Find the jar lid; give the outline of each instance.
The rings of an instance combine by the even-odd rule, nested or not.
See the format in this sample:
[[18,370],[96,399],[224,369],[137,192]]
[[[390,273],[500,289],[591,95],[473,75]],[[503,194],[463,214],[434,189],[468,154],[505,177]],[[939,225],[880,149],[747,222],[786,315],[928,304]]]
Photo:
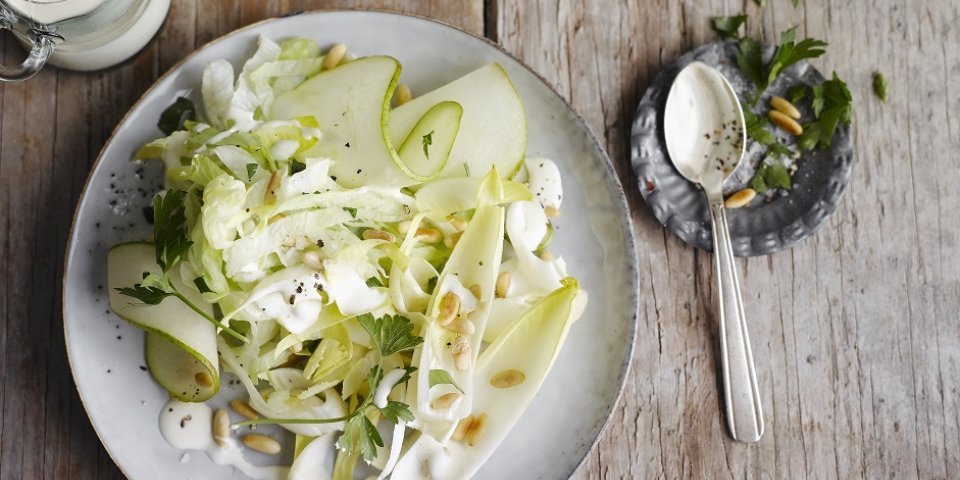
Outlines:
[[37,23],[48,25],[88,14],[103,4],[107,0],[6,0],[3,2],[16,13]]

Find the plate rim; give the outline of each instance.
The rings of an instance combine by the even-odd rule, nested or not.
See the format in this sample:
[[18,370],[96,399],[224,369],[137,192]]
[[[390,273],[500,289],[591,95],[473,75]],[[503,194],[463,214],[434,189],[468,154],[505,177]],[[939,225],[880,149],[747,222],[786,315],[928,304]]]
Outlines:
[[495,49],[515,62],[540,82],[563,106],[567,112],[586,134],[590,145],[599,156],[613,197],[613,203],[621,208],[623,214],[618,216],[625,233],[623,237],[627,255],[628,269],[627,289],[630,293],[629,298],[631,320],[628,333],[629,341],[616,381],[616,393],[606,410],[604,417],[589,446],[565,478],[570,478],[583,464],[590,452],[598,443],[609,425],[615,409],[623,396],[631,364],[636,351],[636,338],[638,327],[640,302],[639,293],[639,267],[633,218],[623,185],[609,156],[590,126],[565,98],[540,74],[497,42],[441,20],[415,14],[383,9],[358,7],[348,8],[331,7],[295,11],[260,20],[230,31],[206,42],[182,58],[156,79],[125,112],[104,142],[88,172],[73,211],[65,248],[61,283],[61,308],[64,345],[74,388],[81,402],[85,415],[102,446],[114,464],[123,475],[131,478],[117,459],[90,415],[86,399],[80,390],[67,327],[67,301],[68,281],[78,229],[77,223],[81,206],[88,193],[93,175],[105,160],[105,152],[130,116],[163,81],[180,70],[184,64],[214,44],[267,23],[280,21],[286,18],[304,15],[320,15],[338,13],[363,13],[411,18],[430,22],[462,33]]

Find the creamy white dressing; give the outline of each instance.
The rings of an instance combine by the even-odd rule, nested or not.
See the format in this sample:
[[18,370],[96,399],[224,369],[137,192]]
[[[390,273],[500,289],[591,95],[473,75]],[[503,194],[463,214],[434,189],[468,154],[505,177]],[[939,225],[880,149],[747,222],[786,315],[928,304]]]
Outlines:
[[316,322],[323,307],[323,301],[319,291],[324,287],[325,280],[320,272],[306,273],[281,280],[265,287],[263,292],[255,302],[256,307],[266,316],[274,319],[290,332],[296,334],[301,333]]
[[[197,450],[205,452],[216,465],[233,467],[252,478],[260,480],[287,479],[289,468],[280,466],[255,466],[244,458],[242,448],[234,438],[224,439],[226,446],[220,446],[213,440],[212,427],[212,411],[205,403],[190,403],[172,399],[163,406],[158,420],[161,433],[165,440],[175,448],[185,450]],[[180,461],[189,461],[189,456],[185,453]]]
[[507,230],[511,233],[511,242],[517,243],[524,249],[530,251],[536,250],[548,232],[547,218],[539,204],[534,201],[522,201],[511,204],[507,212],[506,223]]
[[534,195],[535,200],[544,207],[551,206],[558,208],[561,206],[563,192],[560,172],[555,163],[551,160],[544,158],[535,157],[524,160],[528,176],[527,183],[530,190]]

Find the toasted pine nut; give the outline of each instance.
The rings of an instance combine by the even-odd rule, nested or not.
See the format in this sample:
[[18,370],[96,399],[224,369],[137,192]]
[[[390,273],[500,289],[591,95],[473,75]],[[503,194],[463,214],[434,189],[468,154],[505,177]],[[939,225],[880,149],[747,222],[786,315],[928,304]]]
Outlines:
[[277,200],[276,191],[279,189],[281,181],[281,174],[279,170],[273,172],[267,185],[264,195],[263,203],[266,205],[275,205]]
[[466,335],[472,335],[476,330],[475,326],[473,322],[467,319],[463,318],[456,318],[447,325],[446,324],[446,328],[452,331]]
[[450,408],[454,402],[458,400],[463,397],[463,394],[456,392],[452,392],[440,396],[430,402],[431,409],[440,410],[445,410]]
[[456,368],[461,371],[469,369],[471,357],[471,349],[469,339],[463,335],[457,335],[456,338],[451,346],[451,351]]
[[481,288],[478,284],[474,284],[467,288],[474,296],[477,300],[480,300],[482,296],[482,290]]
[[451,215],[447,217],[448,220],[455,229],[460,232],[465,231],[468,225],[467,221],[460,217],[455,215]]
[[482,413],[474,418],[465,435],[465,441],[470,447],[475,446],[484,432],[488,422],[488,416],[486,413]]
[[549,251],[545,250],[541,252],[540,252],[538,256],[541,260],[546,261],[551,261],[555,259],[556,257]]
[[457,316],[460,310],[460,298],[454,292],[447,292],[442,298],[439,305],[439,311],[437,321],[440,326],[448,326]]
[[463,418],[459,421],[455,430],[452,436],[453,440],[457,441],[461,441],[465,438],[466,434],[474,420],[474,415],[469,415]]
[[470,365],[470,354],[469,347],[466,349],[454,354],[453,355],[455,366],[459,371],[465,371],[469,369]]
[[295,353],[299,353],[301,352],[303,348],[303,344],[302,342],[298,342],[290,347],[291,352]]
[[744,207],[750,203],[756,196],[756,191],[750,188],[745,188],[729,196],[724,202],[724,207],[731,209]]
[[392,243],[396,240],[395,236],[391,233],[376,229],[370,229],[363,231],[362,236],[363,240],[383,240]]
[[212,427],[213,437],[216,444],[222,447],[226,447],[228,443],[226,440],[230,438],[230,421],[228,413],[222,409],[218,409],[214,414]]
[[404,84],[397,85],[396,94],[396,105],[399,106],[404,104],[410,101],[413,97],[411,90],[408,85]]
[[498,277],[496,282],[495,289],[495,293],[497,297],[501,298],[505,298],[511,284],[511,276],[509,272],[502,272]]
[[507,369],[494,374],[490,379],[490,383],[494,388],[503,389],[512,387],[521,384],[526,380],[526,376],[522,371],[514,369]]
[[411,221],[408,220],[400,222],[397,226],[397,230],[399,234],[404,235],[409,231],[411,225]]
[[801,114],[797,108],[789,101],[779,96],[773,96],[770,101],[771,107],[780,112],[796,120],[801,119]]
[[303,254],[302,261],[304,265],[312,269],[317,270],[323,270],[323,265],[321,260],[320,253],[316,251],[308,251]]
[[260,415],[246,402],[239,399],[231,400],[229,404],[232,410],[233,410],[240,415],[250,420],[260,419]]
[[547,217],[552,218],[559,217],[560,213],[558,208],[553,205],[549,205],[544,208],[544,213]]
[[803,132],[802,126],[793,119],[781,112],[776,110],[772,110],[767,114],[772,122],[782,129],[795,136],[800,136]]
[[276,454],[281,451],[281,447],[279,443],[269,436],[258,434],[249,434],[244,436],[242,440],[243,444],[250,448],[265,454]]
[[334,68],[339,65],[345,56],[347,49],[346,44],[338,43],[331,47],[327,52],[323,62],[323,66],[324,70],[329,70]]
[[463,232],[456,232],[444,238],[444,245],[448,248],[453,249],[456,245],[460,238]]
[[432,244],[441,241],[442,235],[440,231],[434,228],[418,228],[415,235],[422,237],[422,239],[425,243]]
[[197,385],[203,388],[209,388],[213,386],[213,380],[210,375],[206,372],[198,372],[194,375],[194,379]]

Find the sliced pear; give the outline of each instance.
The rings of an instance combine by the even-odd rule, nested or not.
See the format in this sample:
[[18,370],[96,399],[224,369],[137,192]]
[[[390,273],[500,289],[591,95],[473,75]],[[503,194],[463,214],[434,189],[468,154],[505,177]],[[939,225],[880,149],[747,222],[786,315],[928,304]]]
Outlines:
[[155,380],[168,391],[170,395],[182,401],[191,402],[200,402],[209,399],[217,392],[219,385],[219,376],[216,370],[210,367],[205,358],[191,351],[183,343],[177,343],[169,337],[163,334],[147,331],[145,345],[146,364]]
[[[155,248],[151,243],[135,242],[119,244],[113,247],[108,254],[108,281],[110,305],[117,315],[147,332],[146,349],[147,364],[154,378],[174,397],[183,401],[195,402],[207,400],[214,395],[219,387],[219,369],[215,327],[176,297],[167,297],[156,305],[145,304],[136,299],[119,293],[115,288],[130,287],[141,281],[143,272],[158,273],[160,268],[155,261]],[[182,284],[179,275],[170,275],[171,283],[196,306],[213,310],[198,293]]]
[[465,163],[470,176],[484,176],[494,165],[507,178],[512,178],[522,165],[527,141],[527,125],[523,103],[511,80],[499,64],[494,63],[483,67],[448,84],[405,103],[390,112],[388,125],[390,138],[396,144],[408,138],[415,125],[426,112],[439,102],[454,101],[461,105],[463,113],[457,136],[445,168],[440,176],[463,176]]
[[437,176],[439,172],[437,168],[437,159],[442,159],[446,162],[455,143],[463,111],[462,107],[456,102],[445,101],[438,103],[432,107],[422,116],[401,146],[398,153],[401,163],[401,168],[407,170],[407,174],[413,178],[425,181]]
[[[388,112],[392,95],[402,68],[396,59],[386,56],[371,56],[355,60],[318,74],[291,91],[278,96],[271,106],[270,118],[280,120],[314,115],[323,131],[333,140],[333,155],[337,161],[329,172],[343,185],[350,187],[369,185],[392,186],[407,186],[431,180],[440,174],[446,164],[449,151],[458,130],[462,109],[453,102],[435,102],[420,111],[418,116],[407,127],[407,134],[393,142],[387,130]],[[431,133],[432,147],[426,155],[422,150],[423,137]],[[409,145],[398,153],[393,145]],[[318,147],[329,148],[330,142]]]

